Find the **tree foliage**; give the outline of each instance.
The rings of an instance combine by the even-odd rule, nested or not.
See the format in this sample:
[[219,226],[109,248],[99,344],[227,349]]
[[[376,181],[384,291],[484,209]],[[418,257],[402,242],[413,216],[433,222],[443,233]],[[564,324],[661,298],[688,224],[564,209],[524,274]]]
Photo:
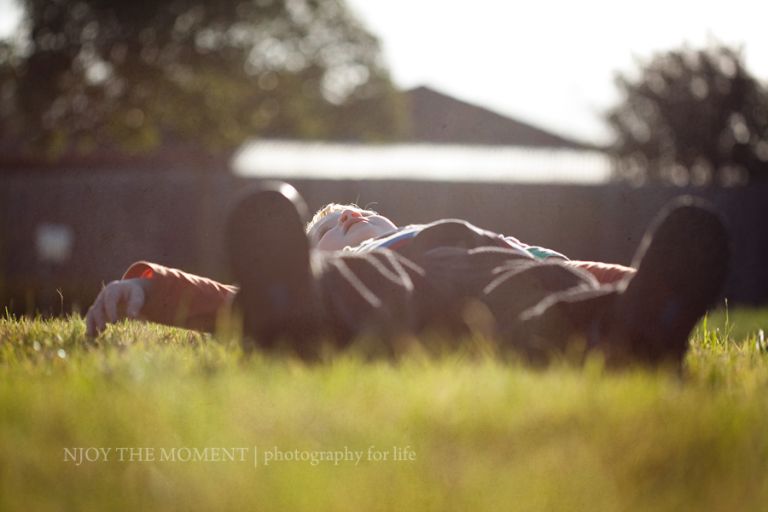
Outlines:
[[229,151],[251,136],[370,139],[395,137],[401,129],[399,99],[381,59],[378,41],[359,23],[340,0],[94,0],[20,0],[26,13],[20,34],[0,47],[0,135],[5,140],[27,141],[54,154],[110,147],[139,151],[165,143],[190,143],[213,152]]
[[765,89],[744,67],[741,53],[723,46],[716,46],[700,50],[683,49],[658,55],[640,66],[639,76],[635,79],[622,75],[617,76],[617,84],[623,96],[621,103],[606,114],[606,118],[616,137],[612,148],[618,175],[637,183],[651,181],[677,184],[720,185],[739,184],[751,179],[768,177],[768,95]]

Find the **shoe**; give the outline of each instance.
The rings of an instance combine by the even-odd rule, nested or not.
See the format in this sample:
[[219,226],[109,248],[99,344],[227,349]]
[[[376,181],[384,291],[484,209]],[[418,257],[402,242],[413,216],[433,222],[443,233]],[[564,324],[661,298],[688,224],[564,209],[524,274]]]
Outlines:
[[274,348],[283,341],[290,343],[292,349],[301,352],[304,343],[312,334],[315,315],[313,309],[313,281],[310,262],[310,245],[304,230],[304,222],[307,217],[307,209],[297,190],[284,182],[263,185],[238,201],[229,216],[226,237],[232,273],[240,288],[235,299],[235,309],[242,313],[246,348],[253,348],[254,344],[267,348]]
[[637,272],[631,279],[621,284],[607,331],[607,353],[634,361],[655,364],[667,362],[680,365],[687,350],[689,335],[697,323],[718,298],[726,278],[730,252],[727,232],[719,216],[707,202],[689,197],[683,197],[673,202],[658,216],[642,240],[633,262]]

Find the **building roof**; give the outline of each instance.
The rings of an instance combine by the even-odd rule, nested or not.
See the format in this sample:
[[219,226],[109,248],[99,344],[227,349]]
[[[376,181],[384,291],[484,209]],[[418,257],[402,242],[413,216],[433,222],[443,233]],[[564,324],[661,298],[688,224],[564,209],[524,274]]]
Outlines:
[[424,143],[390,144],[340,143],[258,139],[243,145],[233,161],[233,170],[236,175],[250,178],[380,180],[412,180],[469,182],[550,183],[576,183],[587,184],[604,183],[610,179],[610,160],[603,152],[562,148],[435,144]]
[[519,146],[544,148],[597,149],[593,146],[563,137],[487,109],[455,98],[423,86],[406,91],[406,96],[410,104],[410,113],[412,134],[409,141],[454,144],[469,144]]

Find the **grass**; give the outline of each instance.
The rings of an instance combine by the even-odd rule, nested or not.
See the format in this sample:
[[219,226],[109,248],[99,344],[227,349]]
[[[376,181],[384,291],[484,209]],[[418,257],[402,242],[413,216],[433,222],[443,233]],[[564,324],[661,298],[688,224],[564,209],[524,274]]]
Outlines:
[[[708,317],[694,333],[684,372],[632,370],[619,373],[606,371],[597,358],[578,368],[562,362],[542,371],[466,350],[440,356],[408,355],[397,361],[367,361],[353,354],[342,354],[315,365],[261,354],[244,358],[234,335],[210,336],[135,322],[113,326],[94,343],[85,339],[82,319],[0,319],[0,510],[499,510],[639,510],[765,510],[768,499],[768,359],[763,331],[768,324],[768,311],[740,310]],[[361,453],[359,462],[317,460],[345,450]],[[264,462],[266,454],[303,457],[309,460]],[[76,448],[90,448],[91,459],[78,464]],[[106,459],[94,456],[98,448],[109,449]]]

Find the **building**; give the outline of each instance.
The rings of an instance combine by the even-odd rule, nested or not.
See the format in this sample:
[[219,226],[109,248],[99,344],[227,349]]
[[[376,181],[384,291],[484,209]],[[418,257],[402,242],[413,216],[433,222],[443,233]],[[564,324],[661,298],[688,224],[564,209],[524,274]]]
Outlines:
[[236,175],[253,178],[314,179],[389,179],[529,183],[605,183],[611,175],[611,160],[599,148],[563,137],[425,87],[418,87],[404,93],[408,102],[411,131],[407,139],[397,143],[375,144],[328,141],[301,141],[258,139],[245,144],[234,158],[232,167]]

